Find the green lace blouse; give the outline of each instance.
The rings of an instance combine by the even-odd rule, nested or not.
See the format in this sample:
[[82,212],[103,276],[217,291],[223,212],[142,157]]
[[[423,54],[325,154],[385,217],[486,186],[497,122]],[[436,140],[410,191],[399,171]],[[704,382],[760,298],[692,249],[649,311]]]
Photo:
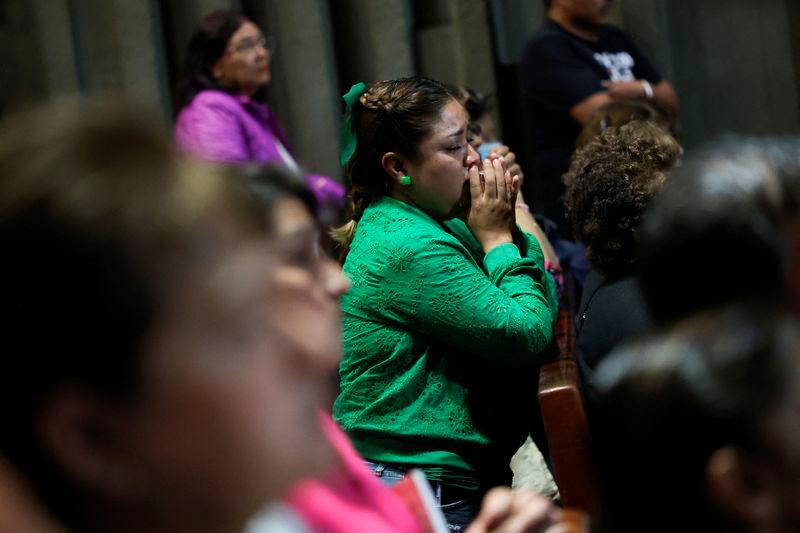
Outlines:
[[557,305],[554,282],[544,268],[544,258],[536,239],[523,232],[524,243],[499,245],[486,254],[462,220],[452,220],[442,224],[411,205],[386,197],[373,202],[361,218],[344,267],[353,287],[342,299],[344,354],[340,367],[341,390],[334,406],[334,415],[364,457],[372,461],[422,467],[429,478],[471,490],[508,481],[508,461],[524,439],[536,391],[537,369],[546,347],[550,346]]

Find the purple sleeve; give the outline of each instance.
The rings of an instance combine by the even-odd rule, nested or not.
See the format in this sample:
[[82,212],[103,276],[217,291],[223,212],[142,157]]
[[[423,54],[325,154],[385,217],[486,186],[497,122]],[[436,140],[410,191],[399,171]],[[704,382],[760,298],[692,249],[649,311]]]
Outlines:
[[316,198],[320,206],[329,206],[339,209],[344,207],[345,201],[346,190],[344,186],[331,178],[324,176],[312,174],[307,174],[305,178],[307,186]]
[[202,98],[200,94],[180,114],[176,125],[175,138],[178,145],[186,151],[202,159],[235,164],[251,161],[252,157],[249,151],[239,115],[236,109],[222,102]]

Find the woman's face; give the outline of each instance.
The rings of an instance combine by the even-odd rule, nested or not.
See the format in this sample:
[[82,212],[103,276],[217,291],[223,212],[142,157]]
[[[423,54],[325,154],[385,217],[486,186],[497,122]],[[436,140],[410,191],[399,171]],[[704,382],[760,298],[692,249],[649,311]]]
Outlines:
[[421,142],[418,148],[418,157],[413,161],[408,160],[404,163],[406,172],[412,179],[412,186],[403,189],[399,192],[416,205],[436,218],[452,218],[465,212],[469,205],[470,199],[468,168],[479,161],[478,154],[468,141],[468,113],[458,101],[452,100],[443,109],[429,136]]
[[319,409],[329,409],[335,394],[335,375],[341,353],[340,315],[337,298],[348,287],[338,271],[339,285],[327,278],[334,274],[320,267],[309,230],[297,223],[294,228],[278,234],[267,242],[239,242],[212,258],[205,269],[195,268],[175,279],[167,310],[152,344],[150,364],[146,371],[146,385],[131,419],[128,438],[139,461],[147,495],[167,507],[168,514],[216,524],[238,524],[303,477],[322,473],[335,457],[319,426]]
[[281,256],[286,265],[311,274],[332,303],[338,308],[339,298],[350,289],[350,282],[338,263],[327,257],[320,247],[320,231],[317,223],[303,202],[295,197],[289,196],[279,202],[274,211],[275,240],[279,248]]
[[262,33],[254,23],[246,20],[231,37],[223,55],[212,68],[212,72],[216,80],[223,86],[233,88],[250,97],[260,88],[270,81],[270,65],[271,55],[265,46],[265,39]]

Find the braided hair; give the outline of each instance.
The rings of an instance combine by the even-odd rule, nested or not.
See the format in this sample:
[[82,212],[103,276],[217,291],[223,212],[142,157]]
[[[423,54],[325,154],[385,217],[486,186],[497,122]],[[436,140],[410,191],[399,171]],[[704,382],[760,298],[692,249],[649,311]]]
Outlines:
[[443,83],[423,77],[410,77],[377,82],[363,93],[353,107],[353,123],[357,144],[354,152],[344,169],[349,182],[351,206],[351,220],[331,233],[335,240],[345,247],[352,241],[359,220],[372,200],[388,194],[390,190],[390,177],[383,168],[382,157],[386,152],[395,152],[412,161],[418,157],[418,146],[430,133],[442,110],[452,100],[459,100],[457,93]]

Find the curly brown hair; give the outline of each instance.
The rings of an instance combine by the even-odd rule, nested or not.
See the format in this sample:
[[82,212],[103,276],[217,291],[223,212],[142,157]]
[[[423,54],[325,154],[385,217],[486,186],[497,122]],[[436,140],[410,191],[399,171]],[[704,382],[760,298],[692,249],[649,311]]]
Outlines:
[[572,224],[575,237],[586,245],[588,258],[594,267],[607,276],[622,275],[629,272],[635,261],[640,218],[663,183],[666,173],[674,166],[682,151],[676,139],[665,130],[653,122],[636,120],[618,127],[610,128],[574,153],[568,171],[562,177],[566,190],[564,198],[567,219]]

